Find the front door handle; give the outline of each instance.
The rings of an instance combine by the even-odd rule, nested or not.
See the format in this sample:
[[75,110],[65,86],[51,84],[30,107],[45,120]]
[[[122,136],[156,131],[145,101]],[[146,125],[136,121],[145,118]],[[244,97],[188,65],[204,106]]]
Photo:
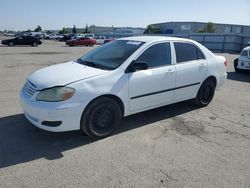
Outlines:
[[201,63],[200,66],[201,67],[205,67],[207,65],[205,63]]
[[174,71],[174,69],[168,69],[168,73],[173,73]]

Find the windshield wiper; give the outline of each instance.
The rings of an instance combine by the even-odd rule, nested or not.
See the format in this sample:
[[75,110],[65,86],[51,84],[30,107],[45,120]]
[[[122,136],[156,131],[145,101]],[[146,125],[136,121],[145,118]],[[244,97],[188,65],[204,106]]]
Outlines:
[[89,61],[84,61],[86,60],[83,61],[85,65],[97,68],[101,68],[100,67],[99,65],[94,63],[95,62]]
[[91,61],[82,60],[80,57],[78,60],[77,58],[77,61],[78,63],[92,67],[100,68],[99,67],[99,66],[93,62]]

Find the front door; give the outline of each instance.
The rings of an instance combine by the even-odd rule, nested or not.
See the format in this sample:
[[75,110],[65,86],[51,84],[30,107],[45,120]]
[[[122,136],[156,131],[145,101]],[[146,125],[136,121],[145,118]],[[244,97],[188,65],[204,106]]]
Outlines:
[[146,49],[136,60],[135,62],[143,62],[148,64],[148,69],[129,73],[129,104],[131,112],[141,111],[153,107],[164,105],[172,102],[174,98],[174,93],[173,89],[175,86],[175,65],[172,64],[172,59],[171,54],[170,43],[167,42],[155,44]]
[[17,38],[15,42],[16,45],[24,45],[24,36],[21,36]]

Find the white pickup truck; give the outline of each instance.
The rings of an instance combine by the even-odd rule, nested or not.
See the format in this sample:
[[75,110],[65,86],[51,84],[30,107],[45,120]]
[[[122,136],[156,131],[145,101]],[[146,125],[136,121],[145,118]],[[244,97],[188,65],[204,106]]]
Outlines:
[[241,51],[240,56],[240,57],[234,60],[234,67],[236,72],[238,73],[242,73],[249,72],[250,70],[250,46],[249,46],[245,48]]

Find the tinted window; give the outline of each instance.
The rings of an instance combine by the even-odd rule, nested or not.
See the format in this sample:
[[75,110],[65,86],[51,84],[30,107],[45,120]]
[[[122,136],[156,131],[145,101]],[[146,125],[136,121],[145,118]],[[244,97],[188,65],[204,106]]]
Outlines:
[[179,63],[189,61],[202,59],[206,59],[205,58],[201,51],[195,46],[189,43],[181,43],[177,42],[179,43],[174,43],[176,53],[176,57],[177,63]]
[[113,41],[105,44],[97,48],[86,55],[80,58],[78,62],[82,64],[84,64],[84,62],[91,62],[95,64],[98,67],[112,70],[118,67],[133,53],[141,46],[145,43],[143,42],[136,41],[120,40],[115,40]]
[[163,43],[159,44],[156,44],[150,47],[145,51],[143,53],[137,60],[138,61],[142,61],[147,63],[149,68],[153,67],[164,66],[162,65],[167,65],[171,64],[171,55],[170,44],[168,43]]

